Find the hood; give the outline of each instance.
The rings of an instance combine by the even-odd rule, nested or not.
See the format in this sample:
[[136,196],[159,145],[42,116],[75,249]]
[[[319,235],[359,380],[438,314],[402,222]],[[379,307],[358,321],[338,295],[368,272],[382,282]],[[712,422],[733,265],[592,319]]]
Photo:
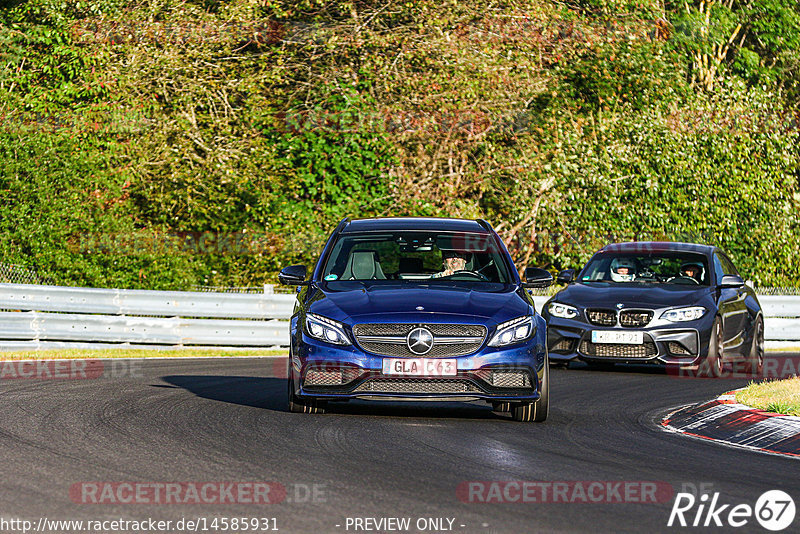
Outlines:
[[627,308],[645,308],[656,309],[666,307],[695,305],[705,297],[711,294],[711,288],[707,286],[690,286],[663,284],[641,284],[637,283],[623,284],[604,282],[591,282],[589,283],[575,283],[571,284],[557,294],[553,300],[563,303],[584,307],[604,307],[613,308],[620,302]]
[[531,306],[519,293],[516,285],[498,284],[445,283],[425,284],[338,281],[321,283],[308,311],[348,324],[373,321],[380,322],[420,322],[432,320],[439,322],[465,322],[470,321],[490,327],[504,321],[531,313]]

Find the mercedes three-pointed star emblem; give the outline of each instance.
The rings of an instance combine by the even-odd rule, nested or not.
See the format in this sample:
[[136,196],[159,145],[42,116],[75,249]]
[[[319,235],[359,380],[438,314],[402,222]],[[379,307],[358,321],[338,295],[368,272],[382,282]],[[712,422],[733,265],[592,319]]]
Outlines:
[[419,327],[412,330],[407,337],[407,344],[410,351],[417,355],[422,355],[428,353],[431,349],[433,345],[433,334],[426,328]]

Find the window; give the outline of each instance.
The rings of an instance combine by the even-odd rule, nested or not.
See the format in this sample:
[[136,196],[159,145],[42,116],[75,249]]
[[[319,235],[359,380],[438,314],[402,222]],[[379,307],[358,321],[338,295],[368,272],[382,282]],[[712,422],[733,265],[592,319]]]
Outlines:
[[645,283],[658,284],[665,283],[687,285],[709,285],[708,262],[704,255],[690,252],[626,253],[606,253],[596,254],[588,263],[579,276],[581,282]]
[[739,276],[739,273],[733,263],[724,253],[719,253],[720,260],[724,274],[729,275],[734,275]]
[[725,273],[718,253],[714,253],[714,265],[716,280],[718,285]]
[[337,240],[323,270],[323,279],[327,281],[346,280],[396,280],[455,281],[509,283],[511,279],[504,252],[498,247],[491,234],[478,234],[435,232],[404,232],[343,234]]

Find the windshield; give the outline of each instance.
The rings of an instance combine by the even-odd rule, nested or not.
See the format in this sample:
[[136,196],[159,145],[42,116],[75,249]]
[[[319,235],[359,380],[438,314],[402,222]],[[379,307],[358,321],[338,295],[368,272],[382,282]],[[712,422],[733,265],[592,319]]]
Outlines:
[[708,265],[706,257],[700,254],[675,252],[651,254],[599,253],[592,258],[580,274],[580,282],[646,283],[655,284],[672,284],[693,286],[700,285],[706,286],[710,285]]
[[335,244],[323,270],[323,279],[327,281],[342,280],[423,280],[427,282],[450,281],[459,281],[499,283],[510,283],[511,278],[503,254],[490,235],[446,232],[396,232],[390,233],[343,234]]

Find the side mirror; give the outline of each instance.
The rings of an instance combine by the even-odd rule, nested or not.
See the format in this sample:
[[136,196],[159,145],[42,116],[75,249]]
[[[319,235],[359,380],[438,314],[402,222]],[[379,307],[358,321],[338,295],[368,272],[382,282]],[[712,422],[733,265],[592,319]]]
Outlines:
[[741,288],[744,284],[744,280],[740,276],[734,275],[724,275],[719,284],[719,288]]
[[547,288],[552,284],[553,280],[552,274],[543,269],[532,267],[528,267],[525,271],[525,281],[523,286],[527,288]]
[[299,285],[307,285],[310,283],[305,280],[307,269],[305,265],[293,265],[283,268],[280,272],[278,278],[281,284],[298,286]]
[[566,269],[559,272],[555,281],[560,284],[569,284],[574,280],[575,276],[575,269]]

